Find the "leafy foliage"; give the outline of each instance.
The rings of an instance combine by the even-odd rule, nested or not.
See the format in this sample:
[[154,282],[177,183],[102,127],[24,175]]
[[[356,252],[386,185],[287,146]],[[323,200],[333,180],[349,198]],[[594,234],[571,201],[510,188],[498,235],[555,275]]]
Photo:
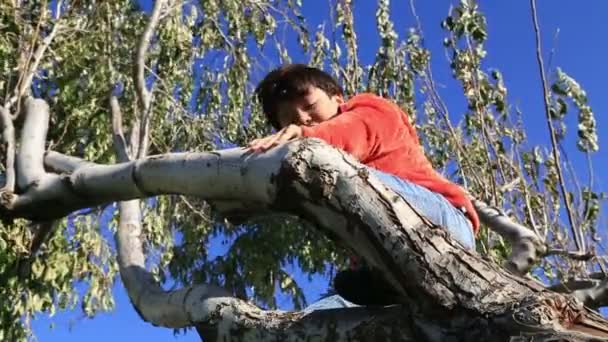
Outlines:
[[[579,187],[575,173],[567,173],[567,192],[562,192],[556,166],[569,163],[561,156],[557,161],[545,147],[527,145],[522,113],[511,108],[502,72],[485,68],[487,23],[475,1],[461,0],[441,24],[447,34],[444,41],[454,78],[460,82],[468,111],[451,116],[436,88],[420,23],[403,38],[395,31],[388,0],[377,0],[376,25],[380,43],[372,65],[361,64],[352,0],[330,2],[335,17],[313,30],[300,12],[300,1],[234,1],[202,0],[171,3],[163,14],[147,55],[145,76],[154,100],[150,114],[151,154],[189,150],[207,150],[242,144],[269,132],[251,91],[261,76],[280,61],[303,60],[328,70],[343,83],[348,96],[366,90],[394,99],[413,119],[429,157],[438,170],[473,194],[505,210],[510,216],[534,229],[552,249],[570,250],[569,233],[579,230],[588,241],[597,241],[597,224],[604,195],[595,191],[594,183]],[[58,26],[57,34],[39,61],[30,92],[49,101],[52,113],[48,148],[102,163],[115,162],[110,125],[109,97],[112,92],[119,97],[125,126],[133,128],[141,112],[133,82],[134,54],[149,16],[136,3],[128,0],[0,3],[0,92],[8,97],[19,87],[45,38]],[[329,274],[346,262],[345,251],[301,222],[287,217],[269,217],[240,227],[221,222],[204,202],[179,196],[164,196],[148,200],[143,209],[148,261],[160,280],[188,284],[201,281],[223,285],[241,297],[249,297],[264,306],[276,307],[276,288],[290,295],[296,308],[306,305],[302,289],[286,271],[286,265],[297,264],[304,272]],[[6,222],[0,228],[0,303],[0,340],[24,340],[29,335],[28,323],[36,313],[70,309],[79,303],[87,316],[113,307],[111,289],[117,270],[111,235],[115,223],[110,208],[72,215],[56,225],[40,249],[31,251],[35,229],[24,221]],[[584,90],[573,78],[557,68],[551,88],[551,113],[561,145],[568,134],[564,118],[574,108],[578,111],[577,146],[586,155],[599,150],[595,119]],[[597,270],[602,259],[594,255],[587,263],[563,258],[545,258],[538,270],[548,279],[560,280]],[[510,247],[492,232],[483,228],[477,249],[500,263]],[[563,197],[574,204],[574,226],[564,225]],[[213,256],[208,246],[219,237],[227,241],[225,254]],[[10,109],[18,114],[19,101]]]

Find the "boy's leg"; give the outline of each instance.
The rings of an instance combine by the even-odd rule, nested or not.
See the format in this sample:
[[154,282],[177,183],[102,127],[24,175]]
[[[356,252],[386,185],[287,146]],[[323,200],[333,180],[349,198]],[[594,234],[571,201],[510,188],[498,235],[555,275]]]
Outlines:
[[346,300],[338,294],[334,294],[326,297],[321,298],[321,299],[305,308],[303,311],[306,312],[310,312],[318,310],[336,309],[340,308],[353,307],[359,306]]
[[[420,186],[404,180],[398,177],[372,168],[368,168],[371,172],[390,188],[405,199],[432,222],[447,229],[455,239],[459,240],[466,248],[474,249],[475,245],[474,235],[471,224],[464,214],[457,209],[442,196]],[[395,292],[378,271],[364,266],[359,268],[340,271],[334,279],[334,287],[339,296],[330,300],[333,304],[340,296],[350,302],[361,305],[387,305],[397,303]]]
[[338,294],[347,300],[358,305],[379,306],[394,304],[398,302],[398,294],[388,283],[377,269],[364,266],[358,268],[343,270],[337,273],[333,282],[334,288]]
[[338,272],[333,281],[333,286],[337,294],[327,296],[312,304],[304,309],[305,312],[320,310],[350,307],[355,307],[360,305],[371,306],[382,306],[394,304],[398,302],[398,295],[390,285],[384,279],[379,271],[375,269],[364,266],[356,269],[349,269]]
[[[475,245],[474,236],[470,222],[463,213],[457,209],[442,196],[415,184],[402,180],[396,176],[371,168],[367,169],[393,190],[405,199],[432,222],[447,229],[455,239],[459,240],[466,248],[473,249]],[[396,303],[396,293],[376,269],[365,267],[340,271],[334,279],[334,288],[339,295],[351,302],[361,305],[387,305]]]
[[451,233],[452,237],[459,241],[466,247],[470,249],[475,249],[475,242],[473,230],[470,222],[463,212],[457,209],[442,196],[416,184],[404,180],[394,175],[382,172],[372,168],[368,168],[371,172],[390,188],[405,199],[422,214],[432,222],[445,228]]

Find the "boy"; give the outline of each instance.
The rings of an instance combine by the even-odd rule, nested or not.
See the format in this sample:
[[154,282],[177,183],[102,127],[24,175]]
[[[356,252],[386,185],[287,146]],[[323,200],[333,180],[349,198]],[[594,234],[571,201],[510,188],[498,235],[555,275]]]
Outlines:
[[[256,88],[256,92],[269,122],[278,132],[251,142],[248,147],[255,152],[262,152],[290,140],[305,137],[316,137],[351,154],[362,163],[369,167],[370,172],[414,206],[432,222],[449,230],[453,237],[469,248],[474,248],[474,233],[478,230],[479,220],[473,207],[462,189],[436,172],[424,154],[416,133],[407,116],[396,104],[372,94],[358,94],[348,101],[344,100],[342,89],[334,78],[320,70],[301,64],[290,64],[279,67],[268,74]],[[339,272],[334,281],[334,286],[340,295],[350,301],[361,305],[390,304],[390,299],[373,296],[387,290],[373,270],[363,269]],[[366,283],[367,288],[363,291],[359,285],[351,285]]]

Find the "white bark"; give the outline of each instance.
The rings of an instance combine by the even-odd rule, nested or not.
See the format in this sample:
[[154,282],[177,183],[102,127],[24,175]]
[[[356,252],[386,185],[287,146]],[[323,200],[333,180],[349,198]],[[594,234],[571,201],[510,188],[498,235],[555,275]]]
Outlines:
[[156,0],[149,20],[139,42],[136,56],[134,62],[134,80],[136,88],[136,92],[139,102],[142,106],[139,133],[139,140],[137,143],[139,150],[135,155],[139,158],[143,158],[148,154],[150,117],[151,113],[151,95],[146,86],[145,75],[144,71],[145,65],[146,53],[150,45],[151,39],[160,20],[161,12],[166,1],[164,0]]
[[12,193],[15,189],[15,167],[16,139],[14,132],[14,125],[9,110],[1,106],[0,107],[0,121],[2,129],[2,139],[6,146],[6,163],[5,167],[6,171],[6,176],[5,185],[0,190],[0,192],[5,191]]

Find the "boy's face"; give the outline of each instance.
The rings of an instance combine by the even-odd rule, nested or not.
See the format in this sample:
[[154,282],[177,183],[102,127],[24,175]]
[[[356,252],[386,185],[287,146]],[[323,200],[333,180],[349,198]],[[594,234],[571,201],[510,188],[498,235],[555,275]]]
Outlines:
[[326,92],[314,86],[310,86],[306,95],[291,101],[287,101],[283,102],[278,105],[278,120],[281,127],[285,127],[291,124],[310,126],[316,125],[331,118],[337,114],[339,109],[339,105],[344,102],[341,95],[328,96]]

